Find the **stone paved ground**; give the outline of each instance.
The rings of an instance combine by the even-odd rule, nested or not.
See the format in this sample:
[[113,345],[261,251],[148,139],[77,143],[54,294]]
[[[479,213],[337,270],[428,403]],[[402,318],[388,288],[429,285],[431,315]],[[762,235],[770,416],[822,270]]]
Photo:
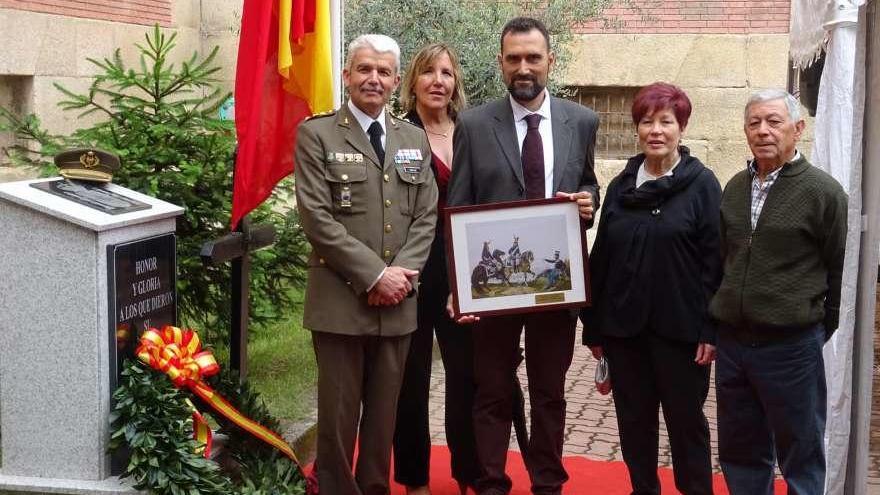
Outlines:
[[[573,362],[568,374],[567,385],[567,404],[566,436],[564,455],[580,455],[593,459],[622,461],[618,436],[616,418],[611,396],[603,396],[596,391],[594,383],[595,361],[586,347],[577,344]],[[868,495],[880,495],[880,367],[875,366],[874,382],[874,404],[872,416],[871,463],[868,484]],[[435,358],[431,384],[430,425],[433,444],[445,444],[445,435],[443,429],[444,403],[444,376],[441,362]],[[716,407],[714,384],[710,389],[705,409],[710,424],[713,470],[720,472],[717,455]],[[660,424],[660,436],[659,461],[661,466],[672,466],[666,430],[661,419]],[[519,379],[527,390],[527,381],[524,364],[519,368]],[[876,341],[875,362],[880,363],[880,336]],[[511,434],[511,449],[518,450],[515,437]],[[878,329],[880,329],[880,317],[878,317]]]
[[[610,395],[604,397],[596,391],[593,381],[595,362],[586,347],[578,345],[575,350],[574,359],[568,375],[567,392],[568,401],[565,451],[565,455],[582,455],[589,458],[604,460],[622,460],[617,432],[616,417]],[[874,375],[869,466],[868,495],[880,495],[880,312],[878,312],[875,330]],[[444,403],[444,373],[436,348],[431,385],[430,424],[433,444],[445,444],[445,435],[443,429]],[[716,407],[713,385],[706,404],[706,413],[710,423],[713,454],[713,466],[716,472],[721,472],[717,462]],[[301,437],[307,427],[313,425],[316,419],[314,415],[295,424],[286,425],[285,438],[292,440]],[[668,439],[662,421],[660,421],[660,465],[671,466]],[[520,381],[527,387],[525,367],[521,366],[519,372]],[[511,435],[511,448],[518,451],[515,436]],[[880,308],[880,284],[878,286],[878,308]]]
[[[604,396],[595,390],[594,377],[596,362],[586,346],[576,345],[574,359],[568,374],[566,391],[567,409],[564,455],[582,455],[593,459],[622,461],[617,428],[617,422],[611,395]],[[444,444],[443,419],[444,410],[443,397],[443,384],[444,376],[441,363],[438,359],[434,364],[431,389],[431,416],[430,425],[433,443]],[[659,460],[661,465],[667,466],[671,465],[667,433],[664,424],[660,420],[660,441]],[[707,401],[706,412],[710,423],[713,453],[716,449],[714,386],[712,387]],[[524,364],[518,370],[519,379],[527,391],[527,380]],[[514,450],[519,450],[514,433],[512,434],[510,447]],[[717,459],[713,459],[713,467],[720,473]],[[526,407],[528,415],[528,401]]]

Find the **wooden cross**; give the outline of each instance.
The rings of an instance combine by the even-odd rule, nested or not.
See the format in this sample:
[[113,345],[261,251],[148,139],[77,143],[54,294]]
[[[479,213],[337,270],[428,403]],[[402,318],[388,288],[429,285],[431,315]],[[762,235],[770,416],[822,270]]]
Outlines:
[[252,226],[249,219],[246,215],[240,222],[236,230],[218,239],[206,242],[202,247],[200,255],[204,264],[218,265],[227,262],[231,262],[231,308],[230,353],[230,366],[238,372],[241,380],[247,377],[247,348],[249,311],[250,253],[274,244],[276,237],[275,227],[268,224]]

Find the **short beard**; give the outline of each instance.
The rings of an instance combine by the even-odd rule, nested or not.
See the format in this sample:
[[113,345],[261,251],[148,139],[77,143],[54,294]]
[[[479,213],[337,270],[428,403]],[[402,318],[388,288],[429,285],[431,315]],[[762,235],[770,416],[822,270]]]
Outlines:
[[[509,92],[515,100],[528,102],[533,100],[539,96],[544,91],[545,87],[539,83],[536,77],[532,76],[520,76],[512,79],[507,88]],[[532,82],[531,87],[527,88],[515,86],[518,80],[527,80]]]

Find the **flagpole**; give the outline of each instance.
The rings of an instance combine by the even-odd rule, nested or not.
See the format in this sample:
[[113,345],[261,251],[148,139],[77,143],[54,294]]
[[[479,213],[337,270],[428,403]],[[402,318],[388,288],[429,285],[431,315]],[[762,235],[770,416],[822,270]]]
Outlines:
[[341,106],[342,98],[342,44],[344,21],[344,0],[331,0],[330,4],[331,10],[331,38],[332,60],[333,96],[334,108],[338,108]]

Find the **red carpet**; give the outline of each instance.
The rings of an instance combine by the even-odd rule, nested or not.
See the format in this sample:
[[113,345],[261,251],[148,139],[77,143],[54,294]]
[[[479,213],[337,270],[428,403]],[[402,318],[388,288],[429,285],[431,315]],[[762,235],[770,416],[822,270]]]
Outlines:
[[[563,493],[567,495],[629,495],[630,488],[627,470],[623,462],[611,462],[591,460],[578,456],[564,457],[564,465],[571,479],[564,486]],[[430,486],[433,495],[459,495],[457,485],[450,475],[449,462],[449,452],[447,446],[433,446],[431,455]],[[508,455],[507,470],[513,481],[512,495],[529,495],[530,484],[520,453],[511,451]],[[670,468],[660,468],[659,473],[663,494],[678,493],[674,486],[673,473]],[[714,475],[715,495],[729,495],[721,475]],[[781,495],[785,493],[785,483],[781,480],[777,480],[775,490],[776,494]],[[392,482],[392,495],[404,495],[404,488]]]

